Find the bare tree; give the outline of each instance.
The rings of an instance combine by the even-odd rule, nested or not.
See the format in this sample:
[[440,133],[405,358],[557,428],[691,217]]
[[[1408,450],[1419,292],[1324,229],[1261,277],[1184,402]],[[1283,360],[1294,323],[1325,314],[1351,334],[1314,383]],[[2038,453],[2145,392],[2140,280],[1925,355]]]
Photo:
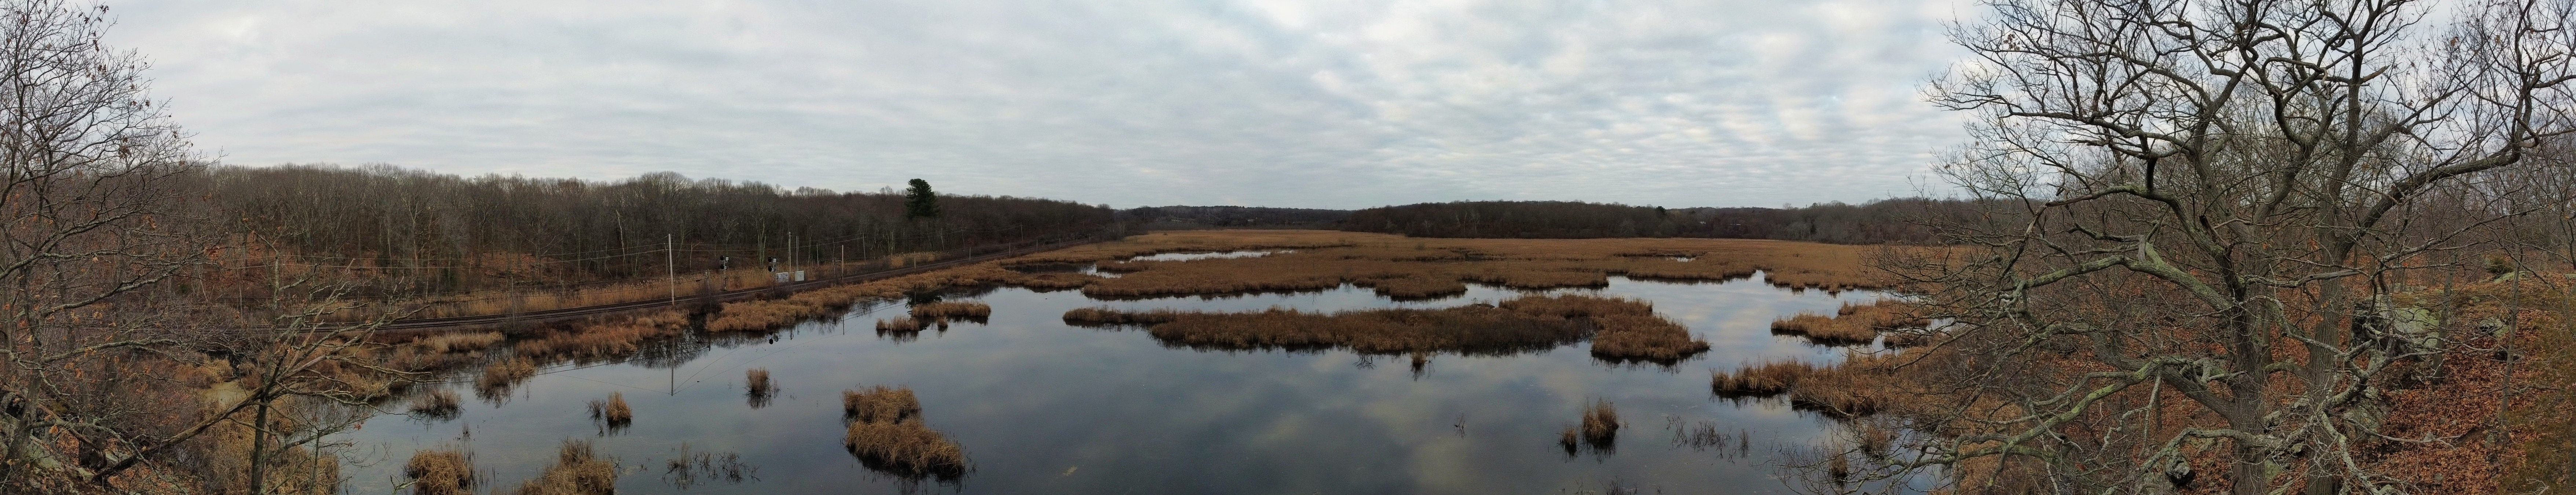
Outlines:
[[[1972,141],[1939,171],[1991,210],[1985,220],[1943,230],[1976,253],[1931,264],[1927,299],[1954,318],[1948,350],[1964,355],[1953,385],[1972,399],[1952,406],[1944,437],[1898,467],[1946,466],[2000,472],[2027,465],[2032,489],[2057,493],[2160,492],[2193,479],[2187,460],[2211,454],[2227,462],[2215,478],[2236,493],[2404,493],[2406,482],[2365,468],[2356,451],[2376,442],[2389,387],[2438,373],[2426,359],[2448,345],[2435,319],[2395,298],[2410,277],[2429,277],[2484,239],[2481,230],[2527,211],[2495,199],[2512,195],[2495,177],[2528,166],[2532,151],[2570,131],[2568,85],[2576,28],[2565,0],[2487,1],[2441,4],[2400,0],[1992,0],[1986,19],[1955,28],[1951,37],[1975,55],[1931,88],[1935,103],[1972,114]],[[2171,408],[2187,410],[2179,428],[2161,426]]]
[[133,53],[111,51],[98,41],[107,23],[104,8],[53,0],[0,2],[0,218],[0,314],[0,441],[0,491],[40,486],[51,480],[75,479],[157,433],[152,426],[167,407],[150,394],[108,392],[149,390],[154,376],[149,353],[181,344],[168,330],[182,325],[161,317],[182,314],[150,295],[176,289],[173,279],[204,259],[188,229],[190,205],[177,193],[197,168],[185,135],[144,92],[143,61]]

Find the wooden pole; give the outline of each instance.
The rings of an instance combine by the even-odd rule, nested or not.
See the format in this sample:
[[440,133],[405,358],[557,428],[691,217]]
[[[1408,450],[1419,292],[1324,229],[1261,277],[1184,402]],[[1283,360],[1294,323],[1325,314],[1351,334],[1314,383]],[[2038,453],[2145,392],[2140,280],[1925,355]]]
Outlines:
[[680,307],[680,263],[675,263],[675,255],[670,254],[670,235],[662,235],[662,276],[670,276],[670,304],[674,307]]

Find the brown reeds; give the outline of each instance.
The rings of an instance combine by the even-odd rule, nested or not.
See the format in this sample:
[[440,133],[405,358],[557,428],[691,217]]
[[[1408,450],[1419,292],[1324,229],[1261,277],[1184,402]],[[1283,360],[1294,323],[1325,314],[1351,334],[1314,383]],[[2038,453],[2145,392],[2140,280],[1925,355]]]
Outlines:
[[595,420],[600,421],[612,429],[625,427],[632,424],[633,418],[633,410],[622,398],[622,393],[613,391],[608,398],[603,400],[593,400],[588,403],[588,410],[591,417]]
[[513,346],[518,355],[540,359],[567,358],[577,360],[596,360],[628,355],[638,351],[645,342],[657,339],[676,337],[686,330],[689,316],[677,310],[666,310],[633,315],[602,317],[565,326],[546,329],[542,334],[516,342]]
[[1080,326],[1150,325],[1168,322],[1178,318],[1183,313],[1170,310],[1154,310],[1134,312],[1124,311],[1107,308],[1076,308],[1063,314],[1061,318],[1065,323]]
[[417,339],[411,344],[418,346],[429,353],[458,353],[482,350],[505,340],[505,336],[498,332],[461,332],[437,334]]
[[461,402],[458,394],[446,388],[432,388],[414,396],[409,405],[409,412],[413,415],[437,419],[455,418],[461,411]]
[[765,368],[751,368],[746,371],[746,389],[749,394],[756,396],[767,396],[773,392],[770,371]]
[[[1463,293],[1466,281],[1518,288],[1594,287],[1606,284],[1608,276],[1693,280],[1727,280],[1762,273],[1776,286],[1836,290],[1885,287],[1895,282],[1889,275],[1869,269],[1864,260],[1881,247],[1828,245],[1780,241],[1716,239],[1413,239],[1390,235],[1313,231],[1192,231],[1154,234],[1011,260],[1013,264],[1097,262],[1101,270],[1128,273],[1123,277],[1091,280],[1082,287],[1086,296],[1119,298],[1330,289],[1346,284],[1373,288],[1383,296],[1413,298]],[[1117,261],[1131,256],[1161,252],[1263,250],[1297,247],[1296,251],[1254,257],[1138,262]],[[1642,256],[1638,253],[1688,253],[1690,257]]]
[[1774,361],[1745,366],[1734,372],[1713,372],[1712,393],[1727,397],[1771,396],[1786,393],[1792,406],[1837,417],[1853,417],[1867,415],[1901,405],[1908,396],[1907,387],[1914,377],[1906,376],[1900,364],[1917,357],[1904,354],[1918,349],[1910,349],[1900,352],[1865,353],[1850,352],[1842,362],[1829,366],[1818,366],[1795,361]]
[[1597,453],[1607,453],[1615,450],[1617,430],[1622,426],[1619,422],[1615,406],[1605,399],[1596,399],[1585,404],[1577,424],[1568,426],[1560,432],[1558,442],[1568,456],[1572,456],[1587,448]]
[[918,332],[924,328],[922,321],[909,317],[898,317],[896,318],[878,320],[875,325],[876,331],[881,334],[888,333],[909,333]]
[[1597,399],[1586,407],[1581,422],[1584,440],[1588,444],[1600,448],[1606,448],[1615,443],[1617,430],[1621,427],[1614,404],[1605,399]]
[[1472,305],[1441,309],[1383,309],[1320,313],[1281,309],[1244,313],[1209,313],[1157,310],[1128,312],[1105,308],[1077,308],[1061,316],[1067,323],[1086,326],[1139,325],[1168,345],[1235,350],[1348,348],[1364,354],[1426,354],[1434,352],[1501,354],[1542,350],[1594,337],[1593,356],[1608,361],[1636,360],[1669,363],[1707,351],[1707,343],[1690,336],[1684,327],[1653,315],[1651,304],[1631,299],[1568,295],[1522,297],[1494,305]]
[[913,318],[924,320],[942,320],[950,318],[958,318],[979,321],[989,317],[991,313],[990,306],[977,302],[955,302],[943,301],[911,305],[909,312]]
[[1799,378],[1815,372],[1816,366],[1795,360],[1765,362],[1758,365],[1747,365],[1734,372],[1716,371],[1712,372],[1712,392],[1717,395],[1727,397],[1771,396],[1788,392]]
[[860,422],[895,422],[918,415],[921,410],[915,394],[907,387],[888,387],[879,385],[863,390],[845,390],[843,394],[845,418]]
[[925,476],[951,480],[961,477],[968,467],[962,448],[942,434],[927,427],[921,417],[921,408],[912,390],[907,387],[888,387],[880,385],[864,390],[848,390],[843,393],[845,417],[849,422],[844,440],[845,448],[860,459],[864,466],[899,476],[916,478]]
[[[1864,345],[1876,341],[1880,333],[1924,325],[1926,320],[1911,315],[1909,304],[1899,300],[1880,300],[1866,304],[1844,303],[1833,316],[1803,313],[1775,320],[1770,327],[1775,334],[1799,335],[1818,345]],[[1920,335],[1901,334],[1890,336],[1888,343],[1892,346],[1901,346],[1920,342]]]
[[864,467],[904,477],[935,477],[946,481],[961,478],[969,466],[960,446],[918,420],[896,422],[853,422],[849,424],[844,440],[845,448],[860,459]]
[[472,495],[476,479],[470,456],[460,449],[452,448],[418,450],[405,464],[403,475],[410,480],[413,495]]
[[586,440],[566,440],[560,449],[556,462],[545,468],[537,478],[526,481],[513,493],[517,495],[614,495],[617,469],[614,461],[597,455],[592,444]]
[[533,376],[537,371],[537,366],[533,361],[525,357],[514,357],[486,367],[476,379],[477,391],[505,391],[510,387]]

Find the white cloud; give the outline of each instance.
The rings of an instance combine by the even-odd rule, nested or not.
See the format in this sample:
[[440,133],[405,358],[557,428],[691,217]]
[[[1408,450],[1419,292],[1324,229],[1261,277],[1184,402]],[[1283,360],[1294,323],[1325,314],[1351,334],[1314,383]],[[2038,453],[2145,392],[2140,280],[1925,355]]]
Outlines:
[[1940,19],[1961,8],[1947,1],[1513,1],[1243,2],[699,1],[216,2],[157,0],[115,3],[112,42],[155,60],[156,93],[230,163],[379,162],[451,172],[611,178],[658,171],[850,190],[871,190],[919,176],[954,192],[1054,197],[1122,205],[1239,203],[1277,206],[1352,207],[1463,199],[1565,199],[1687,206],[1855,201],[1914,192],[1907,179],[1958,138],[1956,118],[1921,103],[1915,88],[1957,54],[1937,36]]

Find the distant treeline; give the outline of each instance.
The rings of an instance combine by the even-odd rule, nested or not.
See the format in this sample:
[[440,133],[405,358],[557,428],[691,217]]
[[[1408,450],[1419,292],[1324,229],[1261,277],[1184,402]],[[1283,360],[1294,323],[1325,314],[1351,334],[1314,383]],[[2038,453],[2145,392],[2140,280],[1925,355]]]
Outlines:
[[1840,243],[1927,243],[1936,241],[1935,232],[1918,220],[1973,214],[1974,206],[1964,201],[1902,197],[1856,205],[1835,202],[1799,208],[1767,208],[1751,207],[1670,209],[1652,206],[1558,201],[1471,201],[1379,207],[1352,212],[1341,230],[1401,234],[1419,237],[1569,238],[1648,237],[1751,238]]
[[1225,206],[1163,206],[1159,207],[1141,207],[1120,211],[1121,219],[1137,223],[1147,229],[1250,228],[1336,229],[1353,214],[1351,210]]
[[1105,206],[1032,198],[942,195],[938,200],[941,216],[907,219],[904,194],[894,191],[851,193],[655,173],[624,180],[604,181],[490,175],[467,177],[382,166],[355,167],[289,165],[273,167],[217,167],[208,169],[200,182],[224,229],[256,252],[287,256],[299,262],[367,268],[399,283],[399,291],[432,291],[493,286],[498,276],[578,281],[662,276],[668,268],[663,250],[667,237],[680,272],[711,269],[719,257],[732,257],[732,268],[754,267],[769,257],[791,256],[809,262],[1093,234],[1115,228],[1114,212]]

